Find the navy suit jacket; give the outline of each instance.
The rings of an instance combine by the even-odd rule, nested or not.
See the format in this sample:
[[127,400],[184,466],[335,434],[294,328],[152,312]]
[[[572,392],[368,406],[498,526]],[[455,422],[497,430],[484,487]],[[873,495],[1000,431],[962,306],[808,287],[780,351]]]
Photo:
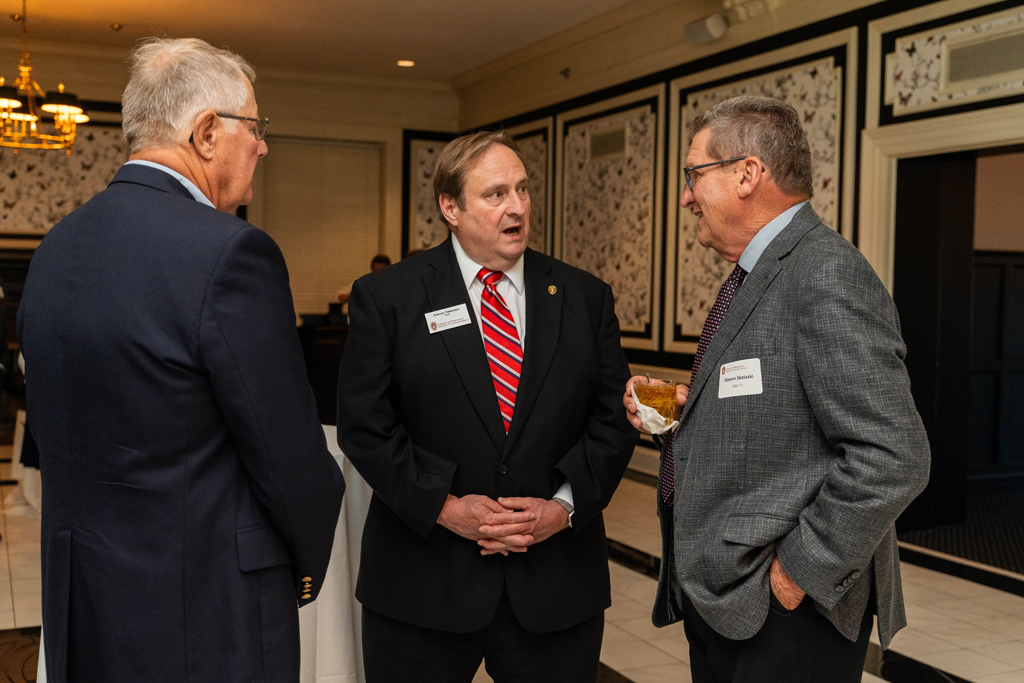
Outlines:
[[[351,325],[341,366],[338,409],[339,441],[344,451],[374,491],[364,530],[356,598],[372,611],[419,626],[465,633],[486,626],[494,616],[504,587],[520,624],[533,633],[566,629],[600,613],[611,603],[603,515],[628,463],[638,436],[626,419],[621,394],[630,373],[621,347],[611,288],[592,275],[529,249],[525,255],[526,334],[522,375],[509,433],[505,433],[478,323],[450,241],[355,281],[350,301]],[[435,523],[448,494],[551,498],[566,478],[572,486],[575,508],[574,525],[519,554],[480,556],[480,546]],[[430,335],[424,313],[466,303],[474,322]]]
[[296,604],[312,603],[326,574],[344,487],[340,470],[327,450],[300,350],[285,262],[273,239],[246,222],[197,202],[178,181],[160,170],[127,164],[106,189],[54,227],[34,254],[19,311],[19,337],[26,360],[28,421],[40,447],[43,488],[42,547],[43,611],[49,681],[245,682],[298,681],[299,648]]

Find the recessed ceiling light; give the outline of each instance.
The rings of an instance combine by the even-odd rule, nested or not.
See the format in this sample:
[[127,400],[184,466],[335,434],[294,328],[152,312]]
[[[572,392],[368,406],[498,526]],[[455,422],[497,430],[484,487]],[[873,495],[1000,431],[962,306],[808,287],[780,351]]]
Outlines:
[[415,62],[412,60],[398,60],[396,64],[400,67],[411,67],[415,66]]
[[120,31],[123,27],[123,25],[118,23],[112,23],[110,26],[112,30],[116,31]]

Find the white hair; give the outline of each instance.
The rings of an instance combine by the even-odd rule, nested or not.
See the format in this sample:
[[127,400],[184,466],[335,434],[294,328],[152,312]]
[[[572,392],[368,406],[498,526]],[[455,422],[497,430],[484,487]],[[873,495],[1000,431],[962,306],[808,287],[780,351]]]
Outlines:
[[241,57],[225,49],[218,49],[199,39],[147,38],[130,55],[130,79],[122,98],[123,133],[131,153],[145,149],[166,146],[178,142],[202,111],[212,109],[219,112],[236,113],[244,106],[248,98],[248,90],[243,79],[252,84],[257,79],[253,67]]

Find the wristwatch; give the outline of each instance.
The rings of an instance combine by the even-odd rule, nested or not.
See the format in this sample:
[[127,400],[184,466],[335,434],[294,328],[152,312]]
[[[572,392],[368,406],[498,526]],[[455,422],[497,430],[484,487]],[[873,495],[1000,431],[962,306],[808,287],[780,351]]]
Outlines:
[[569,528],[573,528],[574,506],[567,501],[558,497],[556,497],[551,500],[561,505],[568,513],[568,522]]

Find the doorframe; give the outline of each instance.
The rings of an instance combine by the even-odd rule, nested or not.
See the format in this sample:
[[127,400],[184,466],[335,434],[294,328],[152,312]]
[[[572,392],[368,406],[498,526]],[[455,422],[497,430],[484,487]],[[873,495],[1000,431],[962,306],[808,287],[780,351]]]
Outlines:
[[896,176],[898,159],[1012,145],[1024,142],[1024,103],[869,129],[862,130],[859,245],[860,249],[891,293],[893,285],[895,245]]

